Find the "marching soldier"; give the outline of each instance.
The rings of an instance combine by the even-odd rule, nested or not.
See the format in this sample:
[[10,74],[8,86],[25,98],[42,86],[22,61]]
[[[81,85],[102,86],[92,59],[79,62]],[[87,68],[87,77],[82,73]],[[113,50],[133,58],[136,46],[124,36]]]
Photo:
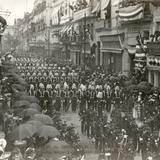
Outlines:
[[73,91],[72,101],[71,104],[72,108],[72,112],[76,112],[77,106],[77,98],[76,91]]

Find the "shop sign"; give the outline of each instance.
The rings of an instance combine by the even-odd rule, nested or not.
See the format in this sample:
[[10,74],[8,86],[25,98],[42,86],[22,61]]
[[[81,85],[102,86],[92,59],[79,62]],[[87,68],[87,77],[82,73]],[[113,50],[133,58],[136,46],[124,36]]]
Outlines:
[[150,42],[147,44],[148,50],[148,54],[153,55],[159,55],[160,57],[160,42]]

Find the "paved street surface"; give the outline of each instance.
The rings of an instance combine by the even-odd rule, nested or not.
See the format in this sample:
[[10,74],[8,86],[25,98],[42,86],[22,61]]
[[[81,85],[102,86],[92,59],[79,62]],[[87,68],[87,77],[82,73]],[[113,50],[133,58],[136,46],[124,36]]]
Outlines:
[[81,132],[81,125],[79,115],[76,113],[72,113],[68,112],[70,113],[65,113],[65,114],[63,113],[61,117],[62,119],[62,121],[67,121],[67,123],[68,125],[73,124],[75,127],[76,132],[79,133],[81,143],[82,143],[85,148],[85,151],[89,153],[90,151],[91,153],[95,152],[94,145],[94,143],[92,143],[91,139],[88,139],[87,136],[83,135]]
[[[86,154],[85,160],[98,160],[98,155],[99,154],[95,153],[94,144],[91,140],[86,137],[88,136],[86,136],[81,133],[81,130],[80,125],[81,127],[79,116],[77,113],[73,113],[69,112],[70,113],[64,113],[61,115],[62,121],[66,121],[68,125],[73,124],[75,127],[76,132],[78,132],[80,137],[81,142],[85,148]],[[142,160],[142,159],[140,155],[136,155],[135,160]]]

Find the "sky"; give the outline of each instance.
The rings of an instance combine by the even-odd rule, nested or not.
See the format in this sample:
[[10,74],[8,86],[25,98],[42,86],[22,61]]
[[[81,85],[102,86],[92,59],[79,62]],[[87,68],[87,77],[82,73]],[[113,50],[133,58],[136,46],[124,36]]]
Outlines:
[[34,0],[0,0],[0,15],[4,17],[5,18],[6,18],[1,12],[1,10],[6,11],[7,11],[7,10],[11,12],[10,16],[7,19],[8,26],[9,25],[13,25],[15,17],[16,18],[23,18],[25,12],[31,12],[33,8],[33,6]]

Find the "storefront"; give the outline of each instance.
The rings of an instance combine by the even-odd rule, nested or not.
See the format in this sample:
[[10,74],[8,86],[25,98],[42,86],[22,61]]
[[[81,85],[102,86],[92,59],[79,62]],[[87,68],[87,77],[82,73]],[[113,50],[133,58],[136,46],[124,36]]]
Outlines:
[[62,56],[61,55],[63,46],[59,43],[55,43],[51,45],[51,57],[52,57],[57,60],[60,59],[61,59]]
[[148,46],[147,64],[148,74],[148,82],[152,84],[156,87],[159,87],[160,85],[160,42],[149,42],[147,46]]
[[45,44],[42,42],[29,42],[28,47],[29,45],[29,52],[34,55],[43,56],[45,53]]
[[74,65],[81,65],[82,56],[81,51],[81,46],[79,44],[73,43],[72,43],[70,47],[70,58]]
[[115,73],[122,72],[122,60],[123,52],[121,42],[121,35],[102,35],[104,36],[100,36],[101,44],[102,42],[100,57],[100,65],[103,67],[105,71],[111,73]]

